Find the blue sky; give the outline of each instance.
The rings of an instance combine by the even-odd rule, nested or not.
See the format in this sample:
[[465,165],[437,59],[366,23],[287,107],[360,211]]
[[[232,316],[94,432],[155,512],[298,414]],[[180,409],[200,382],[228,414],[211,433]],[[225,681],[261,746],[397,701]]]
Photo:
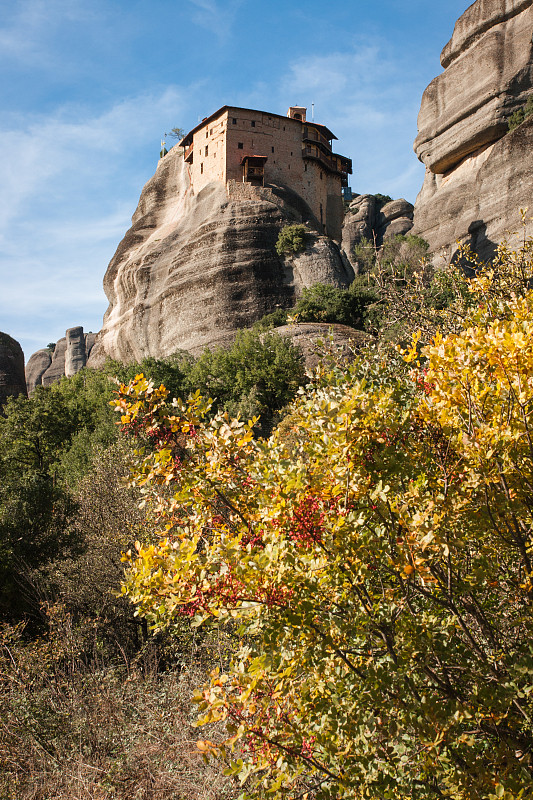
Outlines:
[[86,330],[99,331],[107,304],[101,282],[108,263],[130,223],[142,187],[155,170],[162,135],[175,126],[190,129],[202,118],[226,103],[284,114],[290,104],[315,105],[315,119],[328,125],[339,136],[338,151],[354,159],[352,187],[355,192],[380,192],[414,201],[423,179],[423,169],[412,152],[421,95],[428,82],[440,72],[439,55],[457,19],[470,4],[465,0],[363,0],[306,0],[258,2],[245,0],[0,0],[0,329],[20,341],[26,356],[64,335],[66,327],[82,324]]

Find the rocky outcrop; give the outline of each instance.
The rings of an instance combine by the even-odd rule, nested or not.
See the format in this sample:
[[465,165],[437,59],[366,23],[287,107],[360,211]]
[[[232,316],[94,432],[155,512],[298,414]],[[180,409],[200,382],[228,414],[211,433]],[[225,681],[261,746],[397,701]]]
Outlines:
[[[156,173],[144,188],[131,227],[120,244],[106,272],[103,284],[110,304],[88,364],[97,366],[108,356],[125,362],[139,360],[146,356],[164,357],[180,349],[197,353],[207,346],[229,343],[239,328],[247,327],[277,307],[290,307],[303,287],[321,280],[341,287],[351,282],[353,272],[336,245],[313,229],[313,217],[302,199],[282,187],[259,188],[241,184],[209,184],[196,195],[192,193],[185,163],[180,148],[173,148],[159,163]],[[295,221],[308,223],[309,233],[305,252],[291,258],[280,258],[274,250],[281,226]]]
[[95,333],[84,334],[82,326],[77,326],[66,331],[66,336],[57,342],[52,353],[49,349],[39,350],[30,357],[26,366],[26,382],[29,396],[33,393],[35,387],[39,385],[48,386],[58,381],[64,376],[70,377],[86,365],[95,340]]
[[374,242],[378,248],[383,244],[384,240],[395,235],[406,235],[413,226],[413,205],[404,199],[394,200],[382,206],[374,195],[358,195],[351,203],[345,217],[343,228],[342,248],[356,268],[355,262],[352,257],[355,245],[363,239]]
[[0,408],[10,396],[26,395],[26,386],[24,368],[24,355],[21,346],[17,341],[7,334],[0,332]]
[[343,361],[348,362],[354,358],[357,349],[371,342],[374,337],[364,332],[345,325],[322,323],[298,323],[286,325],[273,329],[273,332],[291,340],[292,343],[300,348],[303,354],[306,370],[314,370],[322,359],[326,351],[332,346]]
[[522,107],[533,90],[533,3],[529,0],[476,0],[457,22],[453,36],[442,52],[441,61],[445,71],[432,81],[424,93],[418,120],[419,132],[414,145],[418,157],[426,166],[426,178],[415,205],[414,232],[426,239],[434,252],[444,247],[447,259],[452,256],[458,240],[472,244],[485,259],[492,255],[496,243],[518,225],[518,208],[533,205],[532,177],[531,120],[512,132],[508,132],[508,121],[513,112]]

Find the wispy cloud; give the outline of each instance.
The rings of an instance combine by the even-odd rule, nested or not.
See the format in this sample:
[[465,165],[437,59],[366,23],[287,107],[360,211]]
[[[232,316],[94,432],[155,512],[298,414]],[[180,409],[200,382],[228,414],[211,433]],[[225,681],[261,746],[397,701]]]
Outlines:
[[[82,106],[65,106],[48,115],[33,117],[29,123],[25,117],[13,115],[0,129],[0,148],[4,155],[0,163],[0,182],[3,188],[0,206],[0,328],[19,339],[27,355],[50,340],[59,338],[67,327],[78,323],[98,331],[107,304],[102,288],[102,279],[108,262],[128,227],[143,184],[153,172],[157,163],[160,133],[181,117],[188,101],[186,92],[177,87],[169,87],[156,93],[129,98],[96,115]],[[24,340],[23,332],[27,318],[33,319],[36,329],[49,331],[45,341]],[[17,263],[16,275],[12,266]]]
[[225,43],[231,36],[237,12],[245,4],[246,0],[188,0],[189,4],[197,10],[193,12],[191,19],[193,23],[206,29],[216,37],[220,43]]
[[315,103],[315,119],[328,124],[339,138],[339,150],[354,159],[353,189],[360,192],[399,192],[413,200],[422,182],[423,171],[412,151],[412,143],[416,134],[416,120],[423,87],[418,87],[416,76],[408,71],[396,52],[393,57],[387,55],[386,44],[378,41],[371,44],[356,42],[350,51],[306,56],[292,62],[280,84],[280,94],[292,103],[297,102],[307,106],[310,114],[311,104]]
[[116,174],[127,156],[128,148],[133,149],[153,138],[154,150],[158,145],[158,120],[162,121],[161,128],[174,117],[178,118],[183,104],[183,94],[173,86],[156,95],[144,95],[122,101],[99,115],[93,117],[88,109],[74,106],[63,107],[49,115],[32,116],[31,121],[20,115],[12,115],[0,130],[0,146],[3,156],[0,166],[0,180],[3,190],[0,200],[0,237],[9,231],[12,221],[27,210],[27,204],[66,199],[65,194],[73,190],[79,199],[81,190],[90,191],[91,185],[95,188],[111,174]]
[[0,27],[0,60],[22,61],[26,64],[38,62],[42,65],[54,60],[54,56],[49,45],[50,39],[56,31],[67,23],[85,24],[96,19],[96,8],[80,0],[14,0],[9,10],[5,4],[3,14],[4,23]]

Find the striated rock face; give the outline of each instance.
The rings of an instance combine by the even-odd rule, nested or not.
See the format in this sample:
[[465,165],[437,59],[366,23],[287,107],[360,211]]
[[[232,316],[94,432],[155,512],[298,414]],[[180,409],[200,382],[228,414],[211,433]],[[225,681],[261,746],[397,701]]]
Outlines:
[[[181,151],[176,146],[160,161],[156,173],[144,188],[130,228],[110,263],[104,279],[104,287],[110,303],[88,365],[98,366],[107,356],[126,362],[149,356],[164,357],[182,348],[196,354],[206,347],[230,342],[239,328],[247,327],[279,306],[289,307],[303,287],[322,280],[340,286],[348,285],[354,273],[333,242],[313,231],[313,217],[302,199],[280,187],[258,188],[245,184],[208,184],[197,195],[193,194]],[[282,225],[304,221],[310,225],[306,252],[291,258],[280,258],[274,249]]]
[[24,370],[24,357],[22,349],[20,345],[17,341],[7,334],[0,332],[0,407],[4,404],[8,397],[13,396],[17,396],[21,394],[26,395],[26,386]]
[[324,350],[328,348],[330,342],[339,350],[342,358],[348,362],[353,359],[356,350],[372,341],[373,337],[365,332],[341,324],[319,323],[298,323],[276,327],[273,332],[290,339],[292,343],[302,349],[306,370],[314,370],[323,356]]
[[443,173],[452,168],[467,155],[500,138],[507,130],[507,121],[510,115],[525,103],[533,85],[532,36],[533,30],[533,8],[531,3],[523,0],[477,0],[456,23],[454,35],[442,53],[441,62],[446,71],[432,81],[424,93],[418,120],[418,135],[415,141],[415,152],[433,173]]
[[57,342],[52,355],[48,349],[39,350],[30,357],[26,366],[26,381],[29,396],[33,393],[35,387],[39,385],[48,386],[58,381],[64,376],[70,377],[85,366],[94,343],[96,335],[92,333],[84,334],[82,326],[77,326],[66,331],[66,336]]
[[413,205],[404,199],[394,200],[379,208],[376,196],[367,194],[356,197],[351,203],[344,219],[342,245],[343,251],[351,258],[354,246],[364,238],[381,246],[386,238],[397,235],[406,235],[413,226]]
[[52,359],[49,349],[41,349],[32,354],[27,363],[25,372],[26,376],[26,382],[28,389],[28,394],[31,395],[37,385],[42,385],[42,376],[50,366]]
[[520,229],[519,209],[526,207],[533,208],[533,116],[519,127],[497,142],[471,155],[446,176],[438,176],[428,171],[415,207],[415,231],[429,242],[432,250],[437,256],[450,260],[457,249],[457,242],[468,244],[486,261],[493,257],[497,244],[504,238],[514,239],[513,232]]
[[523,106],[533,91],[533,5],[531,0],[476,0],[457,22],[452,39],[443,50],[441,62],[445,69],[424,92],[418,122],[419,131],[414,147],[419,158],[426,166],[426,178],[415,205],[414,232],[427,239],[433,251],[445,246],[447,258],[454,252],[456,239],[470,242],[483,257],[490,257],[497,242],[518,224],[518,208],[533,204],[532,179],[531,123],[524,123],[518,130],[508,133],[508,120],[512,113]]

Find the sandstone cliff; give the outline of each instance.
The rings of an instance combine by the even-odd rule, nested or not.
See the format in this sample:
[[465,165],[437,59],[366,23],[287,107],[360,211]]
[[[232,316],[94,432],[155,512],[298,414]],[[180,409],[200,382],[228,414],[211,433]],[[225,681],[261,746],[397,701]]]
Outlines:
[[512,132],[508,132],[508,120],[512,113],[523,106],[533,91],[533,5],[531,0],[478,0],[469,7],[456,24],[453,36],[442,52],[441,59],[444,72],[432,81],[424,93],[418,120],[419,132],[414,145],[418,157],[426,166],[426,175],[423,187],[416,201],[413,232],[428,240],[434,252],[444,249],[444,255],[449,259],[456,248],[456,240],[470,243],[484,259],[492,256],[495,244],[518,225],[520,207],[528,206],[533,210],[533,128],[531,119]]
[[[241,184],[208,184],[196,196],[192,192],[181,150],[175,146],[160,162],[155,174],[144,188],[131,227],[120,244],[106,272],[103,284],[110,304],[88,364],[97,366],[108,356],[126,362],[149,356],[164,357],[181,348],[197,354],[205,347],[230,342],[238,328],[247,327],[277,307],[289,307],[303,287],[321,281],[340,286],[347,285],[353,277],[353,270],[332,241],[313,230],[314,219],[302,199],[282,187],[258,188]],[[291,258],[280,258],[274,250],[278,235],[283,224],[304,221],[310,226],[306,251]]]
[[381,207],[375,195],[366,194],[355,197],[350,204],[344,220],[342,242],[342,247],[347,256],[351,259],[353,266],[357,269],[353,254],[353,249],[363,238],[380,247],[387,238],[397,235],[406,235],[413,226],[413,205],[404,199],[392,200]]
[[95,334],[91,333],[85,334],[81,325],[66,330],[66,336],[58,341],[52,354],[49,349],[41,349],[31,356],[26,366],[26,383],[30,396],[37,385],[48,386],[65,376],[70,377],[86,365],[95,340]]
[[24,357],[22,349],[20,345],[17,341],[7,334],[0,332],[0,407],[4,404],[8,397],[13,396],[17,396],[21,394],[26,395],[26,387],[24,371]]
[[330,346],[333,346],[336,356],[347,362],[352,361],[357,350],[372,341],[373,337],[369,334],[346,325],[338,324],[312,322],[312,323],[295,323],[274,328],[272,332],[291,340],[292,344],[300,348],[302,352],[306,369],[311,370],[315,369]]

